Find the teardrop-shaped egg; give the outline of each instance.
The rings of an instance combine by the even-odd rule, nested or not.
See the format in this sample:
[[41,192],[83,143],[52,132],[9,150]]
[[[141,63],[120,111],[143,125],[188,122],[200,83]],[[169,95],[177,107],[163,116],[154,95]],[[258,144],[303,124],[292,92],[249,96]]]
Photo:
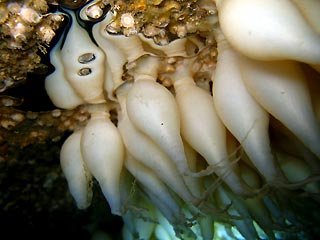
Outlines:
[[60,51],[60,47],[62,39],[62,37],[60,41],[51,51],[50,54],[50,58],[51,64],[55,67],[55,71],[46,77],[45,82],[45,87],[46,91],[54,105],[57,107],[65,109],[72,109],[86,102],[74,91],[70,84],[66,79],[64,75],[64,67],[61,61]]
[[249,93],[242,79],[238,54],[232,49],[226,41],[222,38],[218,43],[218,60],[213,81],[213,89],[214,101],[217,112],[222,121],[229,130],[237,139],[241,144],[251,161],[268,182],[273,182],[278,176],[278,172],[276,167],[274,158],[271,152],[270,143],[268,134],[269,120],[269,115],[254,99]]
[[122,211],[120,191],[120,175],[122,170],[124,158],[124,148],[120,134],[118,130],[110,120],[108,110],[102,105],[97,107],[93,105],[92,109],[88,109],[91,113],[91,118],[83,131],[81,142],[81,151],[87,165],[93,175],[98,181],[103,193],[109,204],[113,214],[121,215]]
[[84,209],[90,206],[92,198],[92,176],[88,169],[84,160],[81,153],[80,143],[83,131],[82,129],[76,131],[70,135],[64,143],[61,149],[60,156],[60,162],[62,170],[67,180],[68,184],[69,190],[71,194],[75,200],[79,209]]
[[[104,66],[106,62],[105,56],[102,50],[93,43],[85,29],[84,29],[78,24],[74,13],[69,11],[72,21],[71,27],[68,33],[61,51],[61,60],[64,67],[64,74],[67,80],[80,97],[88,103],[93,103],[93,104],[105,102],[103,91],[103,85],[105,78],[105,73]],[[91,55],[95,57],[89,61],[82,62],[83,55]]]
[[254,0],[218,0],[217,2],[219,21],[221,28],[227,39],[234,48],[243,54],[251,58],[262,60],[281,60],[290,59],[312,64],[320,64],[320,36],[312,28],[299,10],[291,0],[270,0],[266,1]]
[[121,108],[121,112],[119,115],[119,119],[118,126],[125,145],[127,149],[134,158],[153,170],[162,181],[164,182],[186,202],[192,202],[194,198],[187,188],[182,178],[179,174],[175,165],[172,161],[161,149],[158,145],[153,142],[151,138],[147,136],[133,125],[128,117],[126,110],[126,95],[122,95],[118,92],[117,94]]
[[161,149],[166,152],[175,163],[178,169],[179,173],[186,173],[190,172],[184,152],[182,140],[180,134],[180,120],[178,107],[173,96],[167,89],[157,82],[150,80],[141,79],[135,82],[130,90],[129,90],[126,102],[128,116],[135,127],[146,134],[155,142],[156,142]]
[[289,129],[314,153],[318,156],[320,156],[320,127],[312,107],[310,95],[305,77],[298,63],[290,61],[267,62],[252,60],[244,57],[241,62],[241,68],[244,81],[251,95],[271,114],[285,125]]
[[176,94],[175,95],[180,112],[181,118],[181,133],[184,138],[196,151],[200,153],[213,168],[215,173],[235,192],[239,194],[245,194],[246,192],[245,188],[241,180],[234,170],[234,166],[229,161],[226,144],[226,130],[223,124],[217,114],[215,108],[211,95],[204,90],[195,85],[193,78],[189,73],[189,68],[188,64],[184,64],[184,66],[177,67],[176,73],[170,77],[173,81]]

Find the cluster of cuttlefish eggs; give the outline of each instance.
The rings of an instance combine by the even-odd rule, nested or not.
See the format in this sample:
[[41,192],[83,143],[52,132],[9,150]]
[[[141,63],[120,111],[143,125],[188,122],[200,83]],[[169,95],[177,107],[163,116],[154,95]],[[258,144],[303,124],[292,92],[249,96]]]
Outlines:
[[[320,149],[319,100],[313,90],[319,88],[320,50],[320,5],[319,1],[285,0],[281,1],[237,0],[215,0],[219,22],[207,30],[215,37],[217,52],[217,62],[212,72],[212,90],[207,90],[198,86],[194,77],[198,69],[198,54],[189,54],[188,50],[191,45],[203,50],[213,47],[192,36],[177,39],[162,47],[138,33],[128,36],[118,35],[107,32],[106,27],[112,23],[116,10],[110,11],[92,27],[93,43],[86,31],[77,22],[73,12],[68,11],[73,22],[64,42],[58,43],[49,56],[56,70],[46,78],[46,89],[54,104],[61,108],[72,108],[85,103],[91,115],[88,125],[75,131],[65,142],[61,150],[61,164],[71,192],[79,208],[85,208],[90,205],[92,176],[98,181],[113,213],[122,216],[125,222],[123,233],[125,239],[134,239],[138,234],[140,239],[174,239],[178,237],[186,239],[213,239],[214,234],[219,234],[221,227],[217,222],[223,222],[225,230],[235,238],[256,239],[266,237],[275,238],[275,230],[297,231],[298,222],[289,206],[283,204],[288,198],[281,189],[298,189],[311,198],[319,193],[318,178]],[[159,75],[164,79],[169,79],[172,86],[167,88],[159,83]],[[280,189],[276,194],[267,194],[270,188]],[[130,25],[130,14],[123,19],[124,24]],[[163,70],[164,63],[173,65],[171,70]],[[80,13],[80,18],[88,6],[99,1],[92,1]],[[110,121],[115,112],[116,120]],[[314,89],[309,89],[310,84],[314,84]]]

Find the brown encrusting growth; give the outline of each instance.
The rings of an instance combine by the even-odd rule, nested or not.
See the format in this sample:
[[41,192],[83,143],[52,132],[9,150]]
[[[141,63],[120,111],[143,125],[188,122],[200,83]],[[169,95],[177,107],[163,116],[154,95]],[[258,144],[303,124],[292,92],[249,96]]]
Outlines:
[[47,52],[48,47],[55,36],[58,29],[64,20],[63,15],[52,13],[48,13],[49,7],[46,0],[26,0],[22,1],[1,1],[0,4],[0,60],[0,92],[4,91],[8,88],[18,85],[25,81],[28,73],[37,72],[42,72],[46,70],[46,66],[41,61],[41,59]]

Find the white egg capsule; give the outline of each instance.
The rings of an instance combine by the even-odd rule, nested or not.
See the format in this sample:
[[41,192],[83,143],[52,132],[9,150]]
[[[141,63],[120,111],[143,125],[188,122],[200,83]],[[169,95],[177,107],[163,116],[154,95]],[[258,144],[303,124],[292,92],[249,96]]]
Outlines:
[[86,103],[75,91],[71,86],[64,76],[64,68],[60,56],[60,46],[62,39],[61,38],[59,43],[51,50],[50,54],[50,58],[51,64],[55,67],[55,71],[46,77],[45,82],[45,87],[46,91],[54,105],[57,107],[65,109],[72,109],[80,105]]
[[227,151],[226,142],[226,130],[216,112],[212,97],[209,93],[197,86],[194,81],[189,69],[192,67],[186,62],[177,67],[176,72],[170,76],[173,81],[176,94],[175,95],[180,112],[181,118],[181,133],[185,140],[198,152],[203,156],[214,171],[233,191],[239,194],[246,194],[245,185],[241,180],[234,170],[235,166],[230,163]]
[[245,86],[242,79],[238,53],[237,54],[225,40],[221,34],[218,40],[218,60],[213,81],[213,89],[214,101],[217,112],[222,121],[229,130],[241,144],[251,161],[269,183],[274,182],[278,177],[278,173],[275,160],[271,152],[268,130],[269,124],[269,115],[254,99],[249,93]]
[[[84,29],[78,24],[74,13],[69,11],[72,18],[72,24],[61,50],[61,58],[64,68],[64,74],[67,80],[80,97],[88,103],[96,104],[105,102],[103,91],[103,86],[105,78],[105,72],[104,68],[106,61],[103,51],[93,43],[85,29]],[[86,56],[93,56],[90,58],[86,58]]]
[[70,135],[64,143],[61,149],[60,156],[60,162],[62,170],[67,180],[68,184],[69,190],[71,194],[75,200],[78,208],[80,209],[84,209],[90,206],[92,198],[92,176],[86,165],[81,153],[80,144],[83,131],[82,129],[76,131]]
[[91,116],[90,120],[83,130],[83,135],[81,141],[81,151],[85,161],[90,171],[97,180],[98,181],[104,195],[109,203],[112,213],[118,215],[122,214],[120,187],[120,175],[122,170],[124,158],[124,148],[120,134],[118,130],[110,120],[109,117],[108,108],[104,105],[92,105],[89,109]]
[[291,131],[315,154],[319,157],[320,155],[320,127],[312,107],[310,94],[305,77],[298,63],[291,61],[265,62],[253,60],[246,58],[242,58],[241,63],[242,76],[249,92],[267,111],[280,121]]
[[132,123],[127,114],[126,109],[126,94],[118,92],[127,86],[122,86],[117,92],[117,94],[121,108],[121,111],[119,115],[119,121],[118,126],[125,145],[127,149],[134,158],[153,170],[161,180],[165,183],[185,201],[188,202],[192,202],[194,198],[186,186],[181,176],[177,173],[177,169],[175,165],[169,157],[160,148],[157,144],[152,141],[152,139],[136,128]]
[[299,10],[294,4],[294,1],[288,0],[270,0],[266,1],[254,0],[216,0],[217,4],[219,20],[221,28],[227,39],[234,48],[243,54],[251,58],[262,60],[281,60],[290,59],[313,64],[320,64],[320,37],[310,26]]
[[[133,85],[129,91],[127,96],[126,105],[128,116],[135,127],[150,137],[175,163],[178,169],[179,173],[186,173],[190,172],[187,163],[182,140],[180,134],[180,121],[179,110],[173,95],[164,87],[160,84],[156,82],[156,68],[148,68],[144,66],[142,61],[141,69],[134,75],[135,81]],[[147,61],[152,61],[157,68],[158,60],[154,58],[147,58]]]
[[156,82],[148,80],[140,80],[135,82],[128,94],[127,101],[127,107],[128,115],[134,126],[149,136],[152,140],[156,142],[160,148],[166,152],[175,163],[178,169],[179,173],[186,173],[190,172],[184,152],[182,140],[180,134],[180,126],[179,111],[176,105],[176,103],[171,93],[161,85]]

